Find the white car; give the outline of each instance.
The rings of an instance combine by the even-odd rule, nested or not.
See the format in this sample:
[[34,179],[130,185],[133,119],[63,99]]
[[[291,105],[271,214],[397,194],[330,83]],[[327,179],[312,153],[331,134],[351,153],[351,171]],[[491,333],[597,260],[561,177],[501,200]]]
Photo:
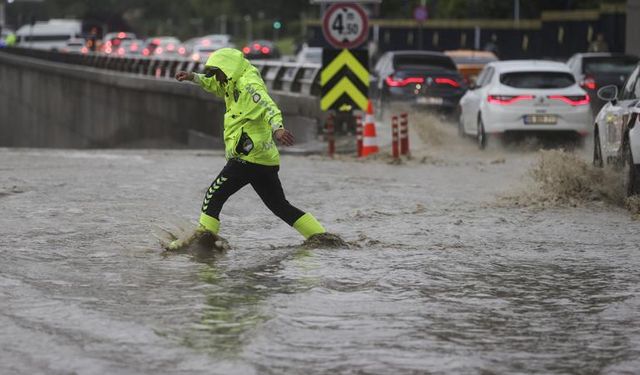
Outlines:
[[316,64],[322,64],[322,57],[323,49],[319,47],[312,47],[304,46],[298,53],[296,56],[296,62],[300,64],[309,64],[307,63]]
[[590,133],[592,117],[589,96],[576,82],[574,77],[566,64],[539,60],[494,61],[486,65],[479,75],[477,81],[460,100],[459,131],[461,135],[468,135],[476,137],[480,149],[486,148],[488,136],[500,137],[506,134],[537,134],[549,132],[577,134],[582,139]]
[[595,166],[602,167],[605,163],[626,168],[625,186],[628,195],[640,194],[640,64],[638,64],[628,79],[623,89],[619,94],[616,85],[605,86],[598,91],[598,97],[607,102],[596,117],[594,131],[594,145],[593,160]]
[[71,39],[79,37],[82,29],[82,22],[78,20],[56,19],[52,19],[48,21],[37,21],[34,25],[28,24],[21,27],[16,31],[17,43],[21,48],[28,48],[48,50],[61,50],[67,47],[67,42]]

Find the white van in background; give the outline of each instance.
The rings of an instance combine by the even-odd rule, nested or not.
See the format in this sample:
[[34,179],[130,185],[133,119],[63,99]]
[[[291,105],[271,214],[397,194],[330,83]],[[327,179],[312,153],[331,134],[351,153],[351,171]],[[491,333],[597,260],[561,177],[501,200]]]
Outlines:
[[80,20],[52,19],[48,21],[39,21],[32,25],[28,24],[21,27],[16,31],[17,41],[17,45],[24,48],[29,48],[51,50],[61,50],[67,46],[67,41],[72,38],[78,38],[81,34],[82,28],[82,24]]

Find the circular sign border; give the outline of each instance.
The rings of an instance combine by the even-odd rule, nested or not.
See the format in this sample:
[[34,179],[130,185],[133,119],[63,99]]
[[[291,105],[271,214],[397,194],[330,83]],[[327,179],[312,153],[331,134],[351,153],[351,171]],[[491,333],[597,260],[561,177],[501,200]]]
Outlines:
[[[332,46],[339,49],[350,49],[355,48],[363,44],[368,37],[369,33],[369,22],[367,14],[361,6],[357,4],[347,3],[337,3],[330,6],[324,14],[322,24],[323,25],[322,30],[325,40]],[[328,23],[331,15],[335,12],[337,8],[342,8],[344,7],[353,9],[358,13],[359,13],[363,21],[363,30],[365,30],[357,39],[349,43],[344,43],[333,38],[328,31],[329,27]]]

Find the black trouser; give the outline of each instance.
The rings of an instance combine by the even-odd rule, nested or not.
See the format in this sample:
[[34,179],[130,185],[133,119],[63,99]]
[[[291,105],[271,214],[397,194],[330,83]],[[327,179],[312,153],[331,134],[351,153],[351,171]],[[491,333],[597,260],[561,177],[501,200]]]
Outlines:
[[246,185],[250,184],[268,208],[277,216],[291,226],[304,215],[302,211],[290,204],[286,199],[278,176],[279,166],[264,166],[239,160],[231,159],[213,182],[206,193],[202,208],[202,212],[219,220],[219,215],[223,205],[229,197]]

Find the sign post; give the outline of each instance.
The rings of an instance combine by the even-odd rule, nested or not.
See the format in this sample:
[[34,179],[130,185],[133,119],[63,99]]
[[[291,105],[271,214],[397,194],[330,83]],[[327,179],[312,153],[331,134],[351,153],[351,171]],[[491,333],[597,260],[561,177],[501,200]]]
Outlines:
[[368,67],[368,53],[366,49],[357,49],[368,40],[369,30],[368,16],[364,9],[358,4],[349,2],[331,4],[324,14],[322,21],[322,29],[325,39],[333,48],[323,50],[323,65],[321,75],[322,96],[321,105],[322,110],[336,110],[342,112],[350,112],[354,109],[366,110],[368,102],[369,74]]

